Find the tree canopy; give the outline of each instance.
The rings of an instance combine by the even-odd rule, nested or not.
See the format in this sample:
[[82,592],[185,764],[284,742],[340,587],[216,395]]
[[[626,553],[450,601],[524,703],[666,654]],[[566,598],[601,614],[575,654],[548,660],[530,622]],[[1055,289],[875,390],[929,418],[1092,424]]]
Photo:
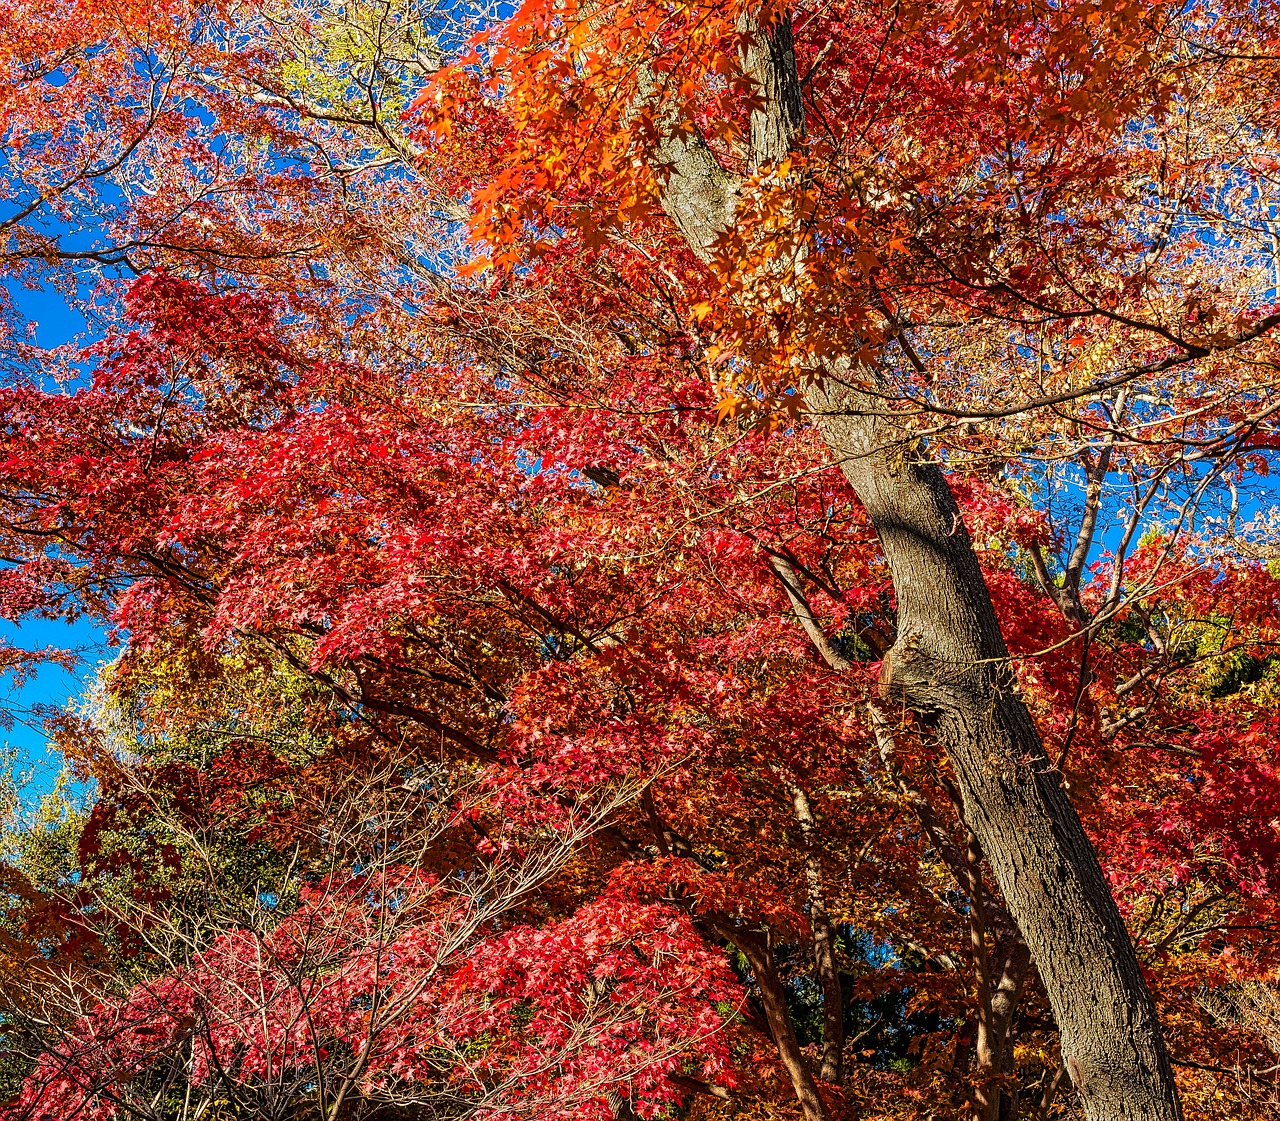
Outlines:
[[[35,809],[6,794],[0,881],[0,1116],[7,1121],[492,1118],[1114,1119],[1255,1118],[1280,1112],[1280,759],[1280,521],[1272,486],[1280,361],[1280,12],[1270,5],[944,0],[818,4],[533,0],[517,5],[332,0],[0,0],[0,269],[0,612],[7,621],[89,617],[110,628],[117,651],[80,703],[47,719],[68,779]],[[12,295],[23,285],[56,287],[89,317],[91,338],[39,348]],[[25,674],[45,655],[13,645],[3,664]]]

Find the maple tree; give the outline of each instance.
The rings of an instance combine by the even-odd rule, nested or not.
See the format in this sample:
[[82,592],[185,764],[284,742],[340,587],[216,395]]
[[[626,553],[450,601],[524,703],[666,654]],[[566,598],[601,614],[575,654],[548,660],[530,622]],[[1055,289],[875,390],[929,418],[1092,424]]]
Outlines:
[[[40,353],[11,324],[3,475],[6,613],[101,613],[126,641],[111,684],[145,737],[128,748],[68,725],[67,750],[101,790],[74,857],[85,886],[13,880],[8,956],[36,970],[4,1015],[47,1004],[12,1115],[384,1109],[651,1116],[736,1099],[805,1115],[1041,1117],[1079,1103],[1090,1117],[1250,1114],[1273,1092],[1267,1017],[1276,846],[1272,530],[1249,503],[1272,448],[1274,14],[1267,7],[856,5],[817,9],[528,3],[513,14],[449,7],[11,5],[4,56],[10,274],[74,286],[80,261],[135,270],[142,278],[98,289],[104,336],[86,352]],[[96,840],[152,805],[189,813],[208,772],[210,831],[244,820],[243,789],[282,802],[296,771],[337,799],[354,758],[395,760],[361,814],[430,764],[477,795],[458,827],[430,833],[416,859],[299,881],[257,920],[196,904],[173,870],[211,861],[154,824],[155,852],[102,866]],[[488,859],[493,824],[553,832],[570,807],[639,781],[526,892],[438,952],[442,885]],[[308,759],[284,760],[244,722],[261,697],[260,659],[297,678]],[[269,869],[319,828],[291,805],[233,858]],[[41,975],[49,936],[70,939],[89,1005]],[[140,743],[224,742],[232,746],[121,770]],[[816,1055],[804,1049],[803,1001],[820,1009]],[[177,930],[185,957],[154,953],[156,933]]]

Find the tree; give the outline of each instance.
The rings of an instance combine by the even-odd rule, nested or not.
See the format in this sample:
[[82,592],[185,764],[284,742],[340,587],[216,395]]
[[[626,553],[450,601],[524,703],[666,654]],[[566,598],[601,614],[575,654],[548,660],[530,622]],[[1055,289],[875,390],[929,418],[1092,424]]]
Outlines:
[[[31,1069],[5,1116],[34,1119],[78,1114],[151,1118],[244,1112],[261,1117],[291,1117],[304,1108],[334,1119],[353,1107],[401,1116],[423,1105],[441,1115],[518,1112],[561,1116],[589,1114],[615,1086],[635,1084],[659,1100],[672,1093],[663,1075],[691,1051],[705,1051],[709,1068],[725,1062],[718,1011],[737,1002],[736,986],[722,960],[699,945],[685,917],[659,904],[629,908],[607,894],[566,920],[529,928],[528,899],[574,860],[583,842],[637,790],[634,784],[602,784],[589,802],[540,804],[499,777],[359,747],[349,728],[321,735],[313,713],[297,712],[297,679],[279,667],[256,684],[286,688],[263,708],[312,725],[310,735],[291,739],[287,723],[254,727],[239,696],[235,720],[196,726],[182,736],[134,746],[132,767],[99,742],[103,725],[78,728],[77,756],[100,773],[102,793],[79,833],[79,873],[47,881],[26,858],[11,881],[3,1013],[8,1053],[29,1058]],[[222,684],[240,690],[234,667]]]
[[[498,29],[494,53],[436,74],[408,127],[385,123],[428,79],[402,48],[421,34],[334,31],[348,17],[324,11],[300,38],[246,17],[242,44],[220,56],[216,25],[180,12],[181,89],[156,146],[120,178],[164,172],[172,186],[120,211],[130,262],[211,269],[219,292],[156,273],[127,288],[124,329],[97,347],[92,384],[72,397],[20,382],[7,396],[6,471],[10,611],[101,608],[130,634],[126,676],[175,660],[169,699],[199,688],[207,650],[244,642],[305,673],[380,736],[487,765],[516,766],[522,784],[575,796],[636,760],[669,776],[614,824],[589,880],[553,904],[567,914],[611,882],[688,914],[706,939],[739,949],[793,1092],[811,1118],[835,1109],[804,1060],[787,1000],[785,943],[834,941],[821,911],[950,965],[971,953],[976,979],[937,998],[974,1036],[948,1026],[938,1044],[972,1049],[930,1093],[968,1095],[975,1116],[1017,1111],[1013,1020],[1033,954],[1090,1110],[1177,1110],[1157,1031],[1124,926],[1056,774],[1077,759],[1070,781],[1130,917],[1147,909],[1157,958],[1203,918],[1216,938],[1243,909],[1264,915],[1271,827],[1256,827],[1240,799],[1273,783],[1254,700],[1214,698],[1203,677],[1266,650],[1271,583],[1261,567],[1189,523],[1144,536],[1158,513],[1196,514],[1224,476],[1238,486],[1266,449],[1268,393],[1254,378],[1269,327],[1248,245],[1170,224],[1152,237],[1097,200],[1142,202],[1161,136],[1185,125],[1203,153],[1163,177],[1226,167],[1243,134],[1222,131],[1229,82],[1184,109],[1166,77],[1190,82],[1214,37],[1245,29],[1266,40],[1263,15],[1216,13],[1187,62],[1178,53],[1204,13],[1158,24],[1124,9],[1086,39],[1064,13],[844,12],[793,21],[720,9],[608,19],[575,9],[547,23],[533,7]],[[1080,515],[1066,535],[1009,496],[1031,484],[1036,455],[1078,461],[1085,473]],[[1027,855],[1028,833],[997,828],[1008,806],[1043,814],[1036,868],[1060,866],[1089,898],[1057,911],[1008,870]],[[450,228],[423,218],[418,199],[468,198],[497,277],[443,279],[438,266],[468,252]],[[192,168],[226,161],[194,105],[209,103],[247,139],[236,180],[196,198]],[[1089,1059],[1129,1035],[1151,1081],[1145,1106],[1126,1083],[1112,1095]],[[80,58],[65,105],[81,87],[108,97],[133,47],[127,36]],[[353,79],[371,110],[282,57],[282,36]],[[779,429],[713,425],[726,387]],[[1136,494],[1118,543],[1106,539],[1104,499],[1127,477]],[[1093,990],[1056,956],[1106,934]],[[1180,296],[1217,270],[1228,280],[1235,310]],[[1111,987],[1115,1025],[1091,1043],[1096,1008],[1078,996]],[[815,121],[846,96],[865,114],[847,135]],[[81,166],[76,132],[40,152],[50,169]],[[831,464],[842,466],[879,536],[882,558]],[[1084,942],[1049,937],[1047,921],[1080,914]],[[375,212],[404,220],[338,237],[343,223]],[[331,174],[277,161],[308,150],[324,153]],[[955,423],[1007,412],[1017,423],[968,433]],[[912,814],[886,841],[875,827],[894,803]],[[858,879],[867,852],[887,846],[884,875]],[[881,668],[877,712],[863,707],[870,660]],[[828,1014],[843,995],[819,949]],[[1192,739],[1173,714],[1179,702],[1203,712]],[[1049,761],[1025,704],[1059,742]],[[1009,760],[1008,783],[978,764],[992,752]],[[937,657],[963,668],[941,679],[920,668]],[[1087,579],[1101,537],[1116,555]],[[1101,105],[1112,131],[1080,131]],[[874,796],[848,807],[875,764]],[[1233,813],[1201,795],[1211,777]],[[1238,190],[1231,216],[1261,204]],[[795,90],[810,90],[803,133]],[[950,900],[931,894],[945,866]],[[1175,1023],[1202,1025],[1184,1001]]]
[[[1252,36],[1272,33],[1253,13],[1114,11],[1100,40],[1066,24],[1080,14],[1003,7],[956,31],[977,9],[845,12],[871,32],[834,56],[819,15],[803,75],[789,9],[632,7],[605,16],[594,4],[551,10],[534,1],[490,37],[491,89],[510,123],[507,165],[479,191],[475,228],[513,261],[526,239],[522,223],[574,222],[592,237],[656,200],[694,253],[719,273],[727,306],[707,317],[750,394],[799,393],[875,526],[895,581],[898,639],[883,661],[882,683],[925,719],[946,747],[972,828],[1043,976],[1063,1038],[1064,1061],[1090,1116],[1179,1117],[1180,1108],[1154,1008],[1093,851],[1015,686],[995,611],[941,468],[913,447],[914,416],[1015,415],[1137,384],[1175,368],[1226,354],[1236,392],[1267,400],[1249,365],[1268,361],[1267,336],[1277,321],[1247,264],[1224,303],[1202,319],[1200,295],[1186,297],[1194,335],[1169,325],[1159,261],[1203,249],[1196,230],[1173,236],[1180,207],[1165,191],[1191,172],[1152,161],[1180,132],[1195,136],[1196,162],[1221,182],[1260,151],[1225,124],[1239,112],[1234,83],[1221,80],[1218,61],[1244,16]],[[947,314],[978,333],[1026,326],[1057,335],[1079,324],[1099,325],[1110,346],[1127,345],[1120,372],[992,411],[981,399],[929,401],[910,382],[931,374],[903,331]],[[1227,395],[1201,438],[1234,463],[1268,405],[1244,418]],[[835,127],[820,83],[806,96],[803,82],[826,64],[838,97],[858,90],[856,120]],[[1267,173],[1255,172],[1239,191],[1257,237],[1270,228],[1256,209]],[[1153,234],[1136,212],[1153,177],[1164,212]],[[879,371],[881,347],[894,340],[909,366],[902,381]],[[448,84],[438,83],[437,136],[455,128]],[[925,57],[945,84],[922,90],[914,80]],[[1245,235],[1220,256],[1226,268],[1249,253]],[[483,96],[463,68],[453,86]],[[1107,219],[1076,218],[1115,199]],[[893,114],[904,107],[911,118],[893,138]],[[1076,616],[1083,637],[1096,622]]]
[[[712,935],[746,942],[762,979],[777,969],[754,939],[762,921],[772,940],[805,927],[784,900],[807,901],[808,873],[787,850],[795,787],[837,792],[866,786],[865,744],[918,815],[920,826],[893,842],[904,855],[864,882],[838,911],[900,943],[965,946],[965,914],[929,902],[930,872],[917,889],[907,881],[920,840],[945,856],[956,886],[972,890],[968,862],[894,746],[865,739],[854,698],[817,702],[817,687],[844,689],[840,679],[815,673],[786,610],[797,607],[775,572],[803,572],[845,611],[844,649],[866,658],[888,646],[879,619],[885,577],[867,548],[867,527],[837,490],[816,443],[798,460],[802,444],[748,434],[780,462],[744,454],[742,435],[715,427],[710,411],[674,426],[664,411],[623,422],[637,458],[603,484],[585,484],[570,471],[494,474],[495,423],[512,427],[511,459],[528,446],[531,419],[578,442],[582,428],[556,426],[561,407],[492,413],[475,439],[421,444],[438,431],[439,396],[391,398],[371,386],[334,418],[290,407],[275,427],[241,430],[235,409],[210,412],[211,391],[179,398],[155,371],[181,369],[209,387],[264,384],[260,354],[281,355],[264,341],[225,347],[251,324],[243,302],[164,282],[138,286],[134,313],[158,329],[108,342],[96,390],[36,412],[9,445],[12,493],[26,510],[35,495],[60,537],[98,576],[125,576],[124,621],[136,638],[119,674],[145,686],[127,709],[158,729],[170,726],[220,678],[202,647],[219,626],[218,603],[238,611],[226,638],[266,646],[313,675],[321,695],[350,699],[358,687],[368,719],[415,724],[428,759],[445,743],[465,761],[511,751],[532,779],[577,787],[609,775],[613,760],[680,759],[698,742],[706,759],[669,789],[666,779],[618,837],[653,835],[658,855],[736,853],[731,879],[644,858],[627,882],[650,894],[689,884],[711,904],[700,920]],[[1180,627],[1222,611],[1235,615],[1237,640],[1262,622],[1267,584],[1246,564],[1228,582],[1193,565]],[[1062,626],[998,545],[993,555],[1014,631],[1028,652],[1059,644]],[[881,850],[887,790],[818,836],[842,893],[852,848]],[[1046,541],[1040,518],[979,485],[968,503],[980,541],[1012,528],[1029,557]],[[1068,658],[1044,678],[1046,714],[1064,720],[1076,686]],[[496,559],[486,563],[457,480],[472,471]],[[45,571],[43,536],[29,519],[13,523],[12,549],[35,548],[36,573]],[[1238,854],[1222,885],[1244,881],[1264,834],[1232,841]],[[386,553],[422,525],[431,525],[433,549]],[[1132,818],[1142,803],[1127,799],[1112,809],[1116,828],[1152,832]],[[1189,830],[1197,845],[1245,820],[1238,814]],[[268,789],[281,779],[250,756],[240,762]],[[1130,677],[1153,653],[1129,646],[1121,672]],[[1232,587],[1260,595],[1250,616],[1230,602]],[[519,585],[511,583],[512,558],[541,558]],[[759,558],[762,532],[782,559],[772,572]],[[675,656],[669,676],[654,677],[654,650]],[[774,1003],[774,1033],[786,1043],[788,1008]],[[907,890],[909,904],[885,914],[886,893]],[[752,477],[767,499],[733,500]],[[1147,797],[1165,786],[1167,807],[1180,799],[1166,779],[1154,778]],[[165,537],[184,541],[183,553],[156,551]],[[404,457],[393,471],[382,467],[391,446]],[[760,669],[744,675],[743,658],[754,648]],[[970,1006],[963,985],[944,1007]],[[926,934],[929,908],[947,932]],[[984,908],[1003,940],[997,902]],[[813,755],[828,727],[830,756]],[[232,543],[251,552],[248,564],[235,560]],[[583,532],[600,535],[585,559]],[[88,498],[77,513],[60,496]],[[699,486],[689,487],[689,462],[697,463]],[[618,414],[598,411],[611,433]],[[1164,547],[1147,548],[1157,570]],[[229,711],[244,712],[243,688]],[[303,392],[331,395],[327,382]],[[636,525],[654,527],[636,543]],[[165,578],[138,581],[148,568]]]

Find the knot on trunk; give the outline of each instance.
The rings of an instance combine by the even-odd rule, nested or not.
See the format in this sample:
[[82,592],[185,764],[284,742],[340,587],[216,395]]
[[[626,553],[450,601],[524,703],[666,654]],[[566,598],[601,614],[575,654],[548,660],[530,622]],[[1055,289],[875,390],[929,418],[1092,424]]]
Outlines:
[[955,713],[973,714],[989,709],[999,698],[1016,693],[1016,683],[1011,664],[1006,659],[961,661],[941,657],[927,649],[919,632],[901,636],[882,658],[876,691],[880,697],[895,700],[922,716]]

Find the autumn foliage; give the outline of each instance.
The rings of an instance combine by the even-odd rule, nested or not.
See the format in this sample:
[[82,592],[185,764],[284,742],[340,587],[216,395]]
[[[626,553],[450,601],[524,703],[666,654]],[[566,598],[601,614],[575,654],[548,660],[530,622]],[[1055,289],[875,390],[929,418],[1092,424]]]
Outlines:
[[[1267,4],[840,3],[822,6],[528,0],[516,7],[380,3],[114,4],[1,0],[4,374],[0,392],[0,611],[8,621],[93,618],[115,645],[81,702],[46,719],[73,785],[7,822],[0,897],[0,1115],[8,1121],[128,1118],[868,1118],[1112,1116],[1062,1045],[1061,994],[1038,973],[1022,901],[1005,896],[972,785],[945,735],[946,706],[907,679],[922,639],[899,626],[905,606],[948,591],[910,583],[885,517],[858,486],[860,458],[887,488],[929,466],[958,506],[945,536],[973,548],[1009,657],[998,659],[1044,750],[1015,761],[1065,792],[1092,845],[1155,1007],[1177,1090],[1168,1107],[1190,1118],[1273,1116],[1280,1043],[1276,936],[1280,895],[1280,547],[1269,470],[1276,443],[1278,14]],[[38,347],[11,294],[43,282],[89,313],[88,338]],[[876,436],[858,449],[831,434],[850,415]],[[13,648],[3,664],[28,673],[38,653]]]

